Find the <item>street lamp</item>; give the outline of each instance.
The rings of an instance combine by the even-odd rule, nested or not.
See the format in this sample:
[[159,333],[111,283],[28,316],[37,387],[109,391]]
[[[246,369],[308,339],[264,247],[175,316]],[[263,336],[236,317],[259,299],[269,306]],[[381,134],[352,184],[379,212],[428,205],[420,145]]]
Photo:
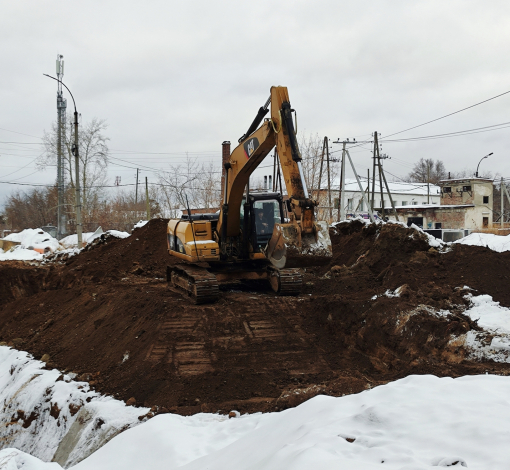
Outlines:
[[71,150],[73,155],[75,156],[75,168],[76,208],[76,224],[78,243],[78,248],[82,248],[82,234],[81,211],[81,196],[80,191],[79,168],[79,157],[78,134],[78,114],[74,98],[68,87],[60,80],[47,74],[43,74],[43,75],[55,80],[64,86],[70,94],[73,101],[74,109],[74,143]]
[[478,164],[476,172],[476,176],[477,178],[479,177],[478,172],[479,166],[481,162],[483,159],[488,158],[488,156],[494,155],[493,154],[493,152],[490,153],[482,158]]

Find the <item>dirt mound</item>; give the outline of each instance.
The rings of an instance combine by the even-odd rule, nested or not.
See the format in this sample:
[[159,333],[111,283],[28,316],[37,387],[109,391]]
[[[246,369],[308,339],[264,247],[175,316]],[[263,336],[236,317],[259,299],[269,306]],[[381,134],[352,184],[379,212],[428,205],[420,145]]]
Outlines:
[[[267,288],[226,289],[216,304],[195,306],[166,286],[165,266],[176,261],[166,251],[166,220],[154,220],[125,239],[106,239],[63,264],[35,267],[19,263],[0,263],[0,340],[33,353],[35,357],[50,356],[48,366],[76,372],[100,391],[126,400],[134,396],[137,403],[185,414],[201,411],[266,411],[293,406],[318,393],[337,395],[356,392],[411,374],[432,373],[443,377],[490,372],[508,374],[510,365],[468,361],[464,350],[449,343],[452,337],[479,327],[464,315],[466,284],[510,307],[510,292],[506,289],[510,255],[481,248],[457,245],[444,254],[430,248],[424,234],[396,224],[368,225],[358,222],[340,224],[331,230],[334,257],[329,267],[306,270],[304,292],[300,297],[277,297]],[[439,308],[451,312],[446,316],[433,315]],[[385,295],[398,289],[399,296]]]
[[89,278],[93,283],[103,279],[119,280],[129,274],[141,275],[156,278],[162,278],[166,276],[166,266],[174,260],[168,256],[166,237],[166,230],[168,219],[152,219],[145,226],[135,229],[130,237],[122,239],[111,237],[99,239],[95,245],[91,246],[78,256],[71,257],[66,263],[71,273],[79,272],[81,277]]

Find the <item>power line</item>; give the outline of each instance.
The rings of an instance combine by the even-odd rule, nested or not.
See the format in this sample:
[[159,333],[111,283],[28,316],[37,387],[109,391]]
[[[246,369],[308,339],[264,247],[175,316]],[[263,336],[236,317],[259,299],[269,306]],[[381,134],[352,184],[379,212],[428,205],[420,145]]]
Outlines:
[[437,121],[445,118],[459,113],[477,106],[505,95],[510,93],[510,90],[490,98],[456,111],[440,117],[412,127],[386,136],[386,138],[423,126]]

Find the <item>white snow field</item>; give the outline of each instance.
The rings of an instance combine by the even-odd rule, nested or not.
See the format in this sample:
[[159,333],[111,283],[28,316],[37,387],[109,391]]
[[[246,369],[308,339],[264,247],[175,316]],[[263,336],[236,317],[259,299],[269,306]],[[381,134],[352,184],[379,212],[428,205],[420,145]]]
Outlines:
[[[159,415],[138,425],[138,418],[149,410],[131,407],[111,398],[99,396],[84,383],[74,382],[56,370],[44,370],[40,361],[34,360],[26,353],[0,346],[0,397],[2,405],[0,468],[11,470],[58,470],[61,465],[47,461],[56,460],[64,467],[79,470],[134,470],[149,469],[224,470],[331,469],[354,470],[388,469],[415,470],[451,466],[488,470],[508,469],[510,465],[510,377],[488,375],[470,376],[455,379],[430,376],[411,376],[358,394],[335,398],[320,395],[295,408],[275,413],[245,415],[231,419],[222,415],[201,413],[190,417],[168,414]],[[74,406],[82,406],[73,416]],[[25,419],[18,419],[21,411]]]
[[229,420],[217,415],[199,414],[188,418],[172,415],[160,415],[117,436],[103,447],[73,468],[79,470],[199,469],[218,470],[232,469],[241,470],[319,469],[366,470],[384,468],[406,470],[426,469],[456,465],[476,469],[508,469],[510,461],[510,378],[486,375],[455,379],[430,376],[413,376],[357,394],[338,398],[318,396],[293,409],[275,413],[247,415]]

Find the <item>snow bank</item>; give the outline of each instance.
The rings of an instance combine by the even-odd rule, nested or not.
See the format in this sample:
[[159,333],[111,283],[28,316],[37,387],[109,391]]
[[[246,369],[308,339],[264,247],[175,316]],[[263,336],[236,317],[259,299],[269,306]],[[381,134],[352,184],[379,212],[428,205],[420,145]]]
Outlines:
[[14,447],[30,454],[44,461],[54,460],[65,466],[75,464],[89,455],[121,431],[140,423],[138,417],[147,414],[149,409],[128,407],[122,402],[109,397],[104,397],[91,390],[87,382],[75,382],[68,376],[54,369],[50,371],[43,369],[45,363],[33,359],[29,354],[0,345],[0,398],[2,405],[1,412],[0,440],[2,447]]
[[[126,232],[114,230],[109,230],[105,232],[101,231],[82,233],[82,243],[90,243],[94,240],[105,234],[118,238],[126,238],[130,236],[130,234]],[[60,244],[66,249],[70,248],[77,247],[78,243],[78,239],[77,234],[72,234],[60,240]]]
[[35,251],[31,248],[36,248],[53,252],[60,248],[59,241],[41,229],[26,229],[21,232],[11,234],[4,238],[6,240],[20,242],[20,245],[14,247],[10,250],[6,251],[0,250],[0,261],[15,260],[23,260],[27,261],[32,260],[40,260],[44,257],[42,254]]
[[469,316],[472,320],[476,320],[478,325],[483,328],[483,331],[476,331],[472,330],[463,335],[453,338],[449,343],[459,346],[464,346],[468,352],[468,357],[476,360],[492,360],[496,362],[503,362],[510,363],[510,309],[501,306],[499,302],[495,302],[491,296],[487,295],[483,295],[475,296],[468,293],[465,297],[470,300],[471,305],[464,313]]
[[10,448],[8,449],[0,450],[0,469],[9,470],[16,470],[20,469],[27,470],[59,470],[63,467],[56,463],[46,463],[30,455],[16,449]]
[[186,417],[171,415],[159,415],[142,425],[120,434],[98,451],[74,467],[73,470],[119,470],[158,469],[214,470],[235,469],[271,470],[290,469],[297,470],[322,469],[363,470],[378,469],[424,469],[456,465],[473,469],[507,469],[510,456],[506,433],[501,431],[508,428],[510,417],[510,377],[488,376],[468,376],[456,379],[428,376],[413,376],[354,395],[338,398],[318,396],[293,409],[277,413],[247,415],[229,420],[217,415],[202,414]]
[[43,249],[48,248],[52,251],[54,251],[60,247],[58,240],[54,238],[50,235],[41,229],[26,229],[19,233],[15,233],[11,234],[4,238],[6,240],[20,242],[22,247],[28,248],[30,246]]
[[31,249],[24,248],[20,245],[14,247],[7,251],[0,249],[0,261],[18,260],[23,261],[42,260],[45,256]]
[[473,233],[465,237],[454,242],[453,243],[475,246],[482,246],[487,247],[494,251],[499,252],[510,251],[510,235],[503,236],[486,233]]

